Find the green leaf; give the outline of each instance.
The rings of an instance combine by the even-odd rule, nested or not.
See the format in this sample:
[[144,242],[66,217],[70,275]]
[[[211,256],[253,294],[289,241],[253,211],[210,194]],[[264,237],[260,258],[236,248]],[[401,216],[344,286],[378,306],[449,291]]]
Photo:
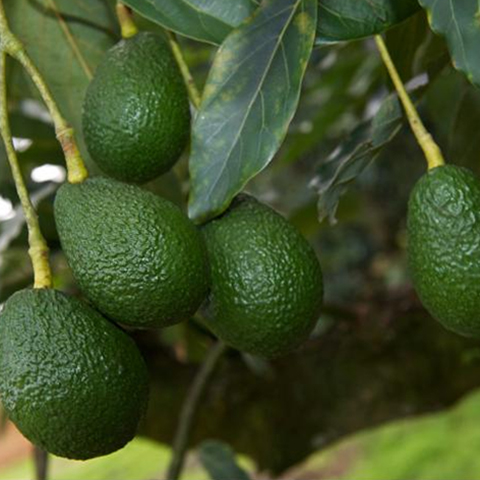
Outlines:
[[216,55],[205,89],[202,103],[193,125],[192,152],[190,160],[190,169],[192,184],[189,213],[194,220],[203,221],[224,211],[234,196],[241,191],[248,181],[266,167],[281,145],[297,107],[303,78],[313,45],[316,20],[316,0],[266,0],[252,19],[230,34]]
[[202,443],[199,448],[199,456],[202,463],[212,480],[250,480],[249,475],[237,464],[234,453],[228,445],[219,441],[209,440]]
[[421,5],[427,9],[431,26],[433,30],[446,38],[449,49],[455,68],[465,73],[468,79],[479,88],[480,86],[480,6],[478,0],[419,0]]
[[317,174],[312,183],[319,196],[318,209],[320,221],[328,216],[332,224],[336,222],[335,215],[340,198],[345,192],[349,186],[371,163],[380,153],[383,148],[397,135],[403,124],[403,111],[396,95],[390,95],[383,103],[378,112],[372,120],[359,125],[346,140],[332,155],[329,159],[318,167]]
[[165,28],[190,38],[215,44],[220,44],[230,32],[246,18],[253,13],[258,4],[258,0],[124,0],[126,4],[150,20],[161,25]]
[[409,17],[420,8],[416,0],[319,0],[317,35],[316,45],[330,44],[341,41],[347,41],[367,37],[384,31]]
[[[118,38],[116,31],[117,27],[113,8],[115,3],[111,1],[86,2],[82,0],[17,0],[5,3],[7,17],[13,31],[18,35],[25,45],[28,53],[42,74],[63,114],[77,132],[78,137],[81,133],[81,115],[84,92],[94,72],[104,53]],[[15,98],[37,98],[36,92],[31,85],[30,92],[20,88],[21,84],[18,75],[12,75],[9,84],[9,94]],[[81,147],[84,154],[85,148]]]

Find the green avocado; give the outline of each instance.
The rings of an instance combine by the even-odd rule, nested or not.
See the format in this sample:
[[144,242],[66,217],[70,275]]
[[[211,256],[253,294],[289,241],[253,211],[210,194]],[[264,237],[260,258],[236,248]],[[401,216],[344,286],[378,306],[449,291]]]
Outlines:
[[134,185],[125,184],[112,179],[96,177],[79,184],[64,184],[57,193],[54,206],[55,219],[62,247],[75,278],[85,296],[107,317],[124,324],[140,327],[165,327],[190,318],[207,296],[209,285],[209,272],[207,256],[201,234],[181,210],[172,203]]
[[134,183],[144,183],[168,171],[177,161],[188,142],[190,126],[190,113],[187,92],[179,69],[169,47],[162,37],[152,33],[144,32],[121,41],[107,52],[87,90],[83,108],[83,132],[90,155],[105,173],[117,179]]
[[108,454],[121,448],[134,437],[139,422],[145,411],[148,399],[148,373],[142,357],[133,340],[117,327],[79,300],[54,290],[27,290],[18,291],[6,303],[0,318],[0,395],[4,408],[11,419],[28,439],[43,449],[56,455],[73,459],[84,460]]
[[317,257],[308,243],[292,225],[276,212],[249,196],[243,195],[236,198],[227,212],[205,225],[203,229],[211,266],[212,284],[209,311],[205,321],[208,328],[229,345],[242,351],[264,357],[275,357],[286,353],[297,347],[308,338],[319,316],[323,294],[322,272]]
[[450,165],[434,168],[423,175],[415,186],[409,200],[407,226],[408,232],[408,261],[413,283],[422,302],[431,315],[448,329],[461,335],[476,337],[480,335],[480,182],[472,172],[464,168]]

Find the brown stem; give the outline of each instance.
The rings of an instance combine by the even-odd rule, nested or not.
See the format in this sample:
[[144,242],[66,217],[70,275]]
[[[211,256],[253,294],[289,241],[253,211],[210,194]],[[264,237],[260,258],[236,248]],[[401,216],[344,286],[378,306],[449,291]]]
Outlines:
[[166,480],[178,480],[182,470],[187,449],[189,437],[199,402],[207,384],[219,360],[227,347],[223,342],[219,341],[208,353],[203,363],[192,384],[181,410],[179,421],[172,448],[172,458],[168,470]]

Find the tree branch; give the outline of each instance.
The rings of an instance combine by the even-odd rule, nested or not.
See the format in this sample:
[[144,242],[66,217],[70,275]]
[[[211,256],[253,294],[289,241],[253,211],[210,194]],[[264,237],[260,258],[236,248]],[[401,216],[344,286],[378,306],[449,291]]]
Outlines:
[[223,342],[220,341],[211,348],[193,382],[181,410],[179,421],[172,448],[173,452],[171,462],[168,469],[166,480],[178,480],[183,467],[185,455],[187,449],[189,437],[199,402],[207,384],[219,360],[227,347]]

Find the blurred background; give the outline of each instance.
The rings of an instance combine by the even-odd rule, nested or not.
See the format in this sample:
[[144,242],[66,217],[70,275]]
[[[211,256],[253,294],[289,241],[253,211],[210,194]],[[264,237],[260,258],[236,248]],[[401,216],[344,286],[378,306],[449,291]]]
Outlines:
[[[447,332],[422,309],[410,282],[405,259],[405,218],[409,192],[425,170],[424,158],[400,114],[396,120],[399,125],[378,142],[378,113],[390,93],[388,81],[371,39],[315,49],[305,82],[300,105],[286,142],[270,166],[248,185],[249,191],[287,216],[313,244],[324,270],[326,292],[323,313],[310,341],[287,357],[267,362],[229,350],[222,360],[202,400],[191,440],[192,450],[183,479],[208,478],[203,457],[215,446],[236,456],[241,467],[258,479],[465,479],[480,478],[480,389],[480,343]],[[118,454],[84,463],[52,459],[49,479],[129,480],[161,478],[167,465],[179,411],[193,377],[214,339],[194,320],[162,331],[132,332],[148,363],[153,383],[149,411],[138,438]],[[388,32],[387,43],[403,78],[413,90],[423,119],[444,151],[448,161],[480,171],[480,92],[451,67],[444,42],[429,31],[423,12]],[[56,288],[79,295],[58,242],[51,206],[56,188],[65,178],[62,155],[44,107],[17,65],[9,64],[9,101],[15,145],[49,244]],[[35,60],[55,48],[55,66],[42,72],[64,102],[60,105],[82,140],[80,126],[81,100],[88,80],[78,73],[70,52],[60,50],[62,31],[55,16],[39,2],[26,1],[21,15],[11,7],[10,20]],[[0,148],[0,303],[32,282],[26,230],[4,153]],[[111,2],[100,2],[95,6],[66,1],[56,1],[66,22],[87,59],[92,72],[104,51],[119,38]],[[0,480],[28,480],[33,477],[32,448],[2,414],[0,433]],[[188,177],[187,155],[174,171],[145,187],[185,207]],[[182,40],[185,55],[200,86],[205,80],[215,48]],[[159,28],[139,18],[140,27],[154,31]]]

